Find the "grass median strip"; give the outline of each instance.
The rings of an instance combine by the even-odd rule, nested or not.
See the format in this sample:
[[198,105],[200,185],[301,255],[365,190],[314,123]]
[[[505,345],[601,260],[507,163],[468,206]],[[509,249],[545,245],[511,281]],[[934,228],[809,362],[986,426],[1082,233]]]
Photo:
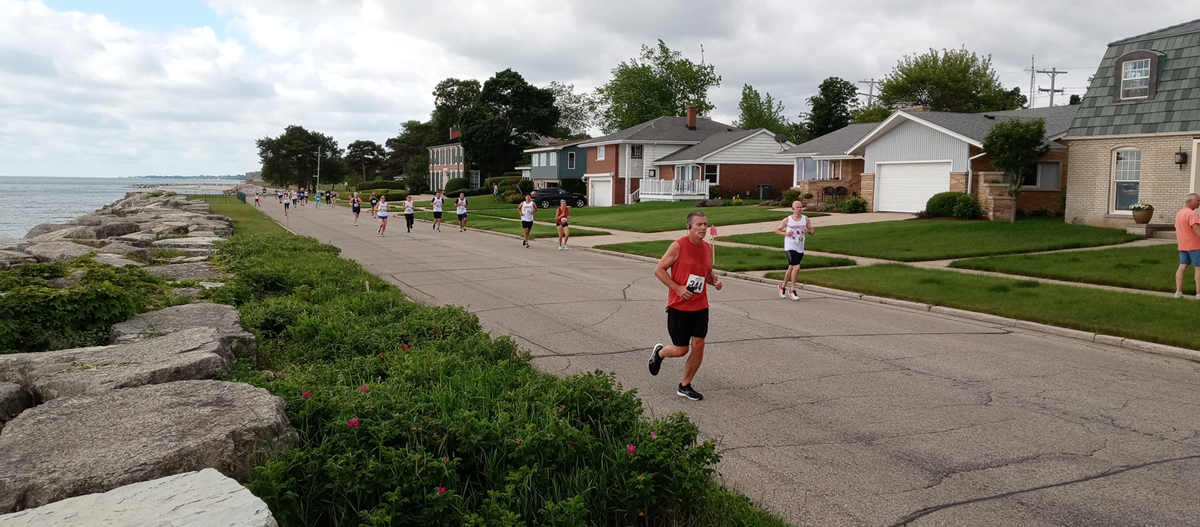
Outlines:
[[[244,203],[232,197],[209,195],[189,195],[188,198],[193,200],[204,201],[210,204],[213,213],[228,217],[232,220],[235,234],[246,234],[291,235],[288,231],[263,213],[251,204]],[[276,202],[270,202],[276,206],[280,205]]]
[[[696,208],[692,202],[644,202],[631,205],[608,207],[593,207],[571,208],[571,224],[593,227],[639,232],[657,232],[685,229],[687,215],[694,210],[703,211],[707,216],[709,224],[718,226],[779,220],[786,216],[788,212],[774,211],[769,207],[749,205]],[[502,209],[484,210],[479,214],[516,219],[520,216],[514,204],[507,210]],[[539,210],[535,215],[536,220],[554,222],[555,209]],[[820,213],[804,213],[810,216],[825,216]]]
[[[787,268],[787,258],[781,250],[776,250],[736,247],[715,246],[716,269],[734,272]],[[634,242],[596,246],[595,248],[656,258],[660,258],[674,240],[662,240],[660,241]],[[817,268],[855,265],[854,261],[847,258],[832,258],[810,255],[806,255],[803,262],[805,267]]]
[[[485,230],[523,236],[523,230],[521,222],[480,215],[472,212],[468,217],[467,229]],[[558,238],[557,227],[535,223],[530,234],[532,238]],[[584,236],[607,235],[607,232],[582,229],[573,226],[569,229],[571,237]],[[452,211],[443,215],[443,229],[458,229],[458,224],[457,216]],[[389,229],[395,229],[395,221],[399,220],[403,229],[403,214],[393,214],[389,222]],[[433,221],[433,212],[419,212],[414,215],[423,220]]]
[[1035,281],[990,277],[947,271],[922,269],[900,264],[883,264],[838,270],[819,270],[801,273],[799,282],[879,296],[968,310],[1063,327],[1200,350],[1200,328],[1195,323],[1200,303],[1190,300],[1041,283]]
[[[1109,245],[1128,242],[1140,238],[1121,230],[1066,224],[1060,218],[1031,218],[1016,223],[985,221],[911,220],[821,227],[820,222],[814,222],[817,234],[807,237],[806,248],[811,250],[899,261],[922,261],[1030,252]],[[722,237],[717,239],[755,245],[778,246],[780,237],[770,232]]]
[[[1165,292],[1174,292],[1174,274],[1178,266],[1179,254],[1175,243],[1141,247],[1122,247],[1118,248],[1028,255],[988,257],[954,261],[951,267],[1004,273],[1060,280]],[[1194,295],[1196,291],[1192,272],[1188,270],[1184,283],[1184,293]]]

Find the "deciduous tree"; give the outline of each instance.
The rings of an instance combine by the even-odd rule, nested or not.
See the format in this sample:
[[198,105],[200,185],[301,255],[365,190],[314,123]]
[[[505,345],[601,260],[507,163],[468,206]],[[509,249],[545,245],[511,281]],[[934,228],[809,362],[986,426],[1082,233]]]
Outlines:
[[[1004,173],[1009,186],[1008,194],[1015,199],[1019,195],[1026,176],[1036,171],[1036,162],[1049,152],[1050,147],[1045,141],[1045,122],[1041,118],[1024,121],[1013,119],[996,123],[985,137],[982,145],[983,151],[989,154],[992,165]],[[1012,219],[1015,223],[1015,204]]]
[[442,137],[448,137],[449,128],[461,125],[461,112],[474,101],[481,91],[481,85],[479,81],[474,79],[464,79],[448,78],[436,84],[433,94],[435,98],[435,107],[430,121],[436,131],[437,129]]
[[376,172],[382,165],[386,157],[386,152],[382,146],[370,140],[359,140],[348,145],[345,155],[345,159],[351,169],[360,174],[363,181],[370,181],[375,179]]
[[316,181],[314,177],[317,173],[319,161],[322,180],[328,182],[339,181],[343,178],[340,160],[341,152],[335,140],[321,133],[307,130],[303,126],[289,125],[279,137],[266,137],[256,141],[262,163],[264,180],[275,185],[314,188]]
[[594,104],[587,95],[574,93],[574,86],[555,81],[545,88],[554,94],[555,106],[560,111],[559,123],[554,135],[561,138],[580,138],[585,137],[593,122],[593,108]]
[[806,115],[807,128],[812,137],[819,137],[847,126],[853,121],[855,111],[858,107],[858,89],[853,83],[837,77],[829,77],[819,85],[818,94],[808,99],[811,109]]
[[883,106],[890,108],[908,104],[928,106],[935,111],[960,112],[980,112],[1022,108],[1027,100],[1018,90],[1005,90],[991,64],[990,56],[980,56],[965,49],[933,51],[921,55],[904,56],[880,84],[880,101]]
[[790,133],[791,125],[787,123],[784,114],[784,107],[782,102],[773,99],[769,93],[762,95],[750,85],[745,84],[742,91],[742,96],[738,106],[741,116],[732,124],[744,129],[753,129],[764,128],[776,133]]
[[702,114],[715,108],[708,98],[708,89],[720,85],[721,77],[716,74],[713,64],[698,63],[683,58],[681,53],[670,49],[660,39],[656,47],[642,46],[640,56],[622,62],[612,70],[613,79],[596,90],[595,105],[600,127],[606,134],[660,117],[685,115],[688,105],[695,105]]
[[476,166],[489,176],[497,176],[510,168],[537,135],[550,135],[559,122],[559,111],[554,104],[554,96],[551,91],[530,85],[520,74],[507,68],[485,82],[479,96],[462,112],[461,121],[462,141],[465,159],[470,164]]

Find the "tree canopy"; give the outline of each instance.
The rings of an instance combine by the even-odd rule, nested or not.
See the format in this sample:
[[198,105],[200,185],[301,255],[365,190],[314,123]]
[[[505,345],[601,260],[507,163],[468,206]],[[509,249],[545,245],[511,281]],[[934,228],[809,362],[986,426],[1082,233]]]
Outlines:
[[365,181],[374,180],[377,171],[382,165],[387,156],[384,148],[376,142],[368,140],[359,140],[348,144],[344,158],[350,167]]
[[933,111],[964,112],[972,113],[1022,108],[1028,99],[1020,93],[1020,89],[1005,90],[991,64],[990,56],[980,56],[965,49],[933,51],[921,55],[904,57],[883,80],[880,86],[880,102],[884,107],[891,108],[906,105],[918,105],[929,106]]
[[743,87],[741,100],[739,104],[740,116],[733,124],[744,129],[752,129],[765,128],[775,133],[790,133],[791,127],[784,115],[784,107],[782,103],[773,99],[769,93],[764,96],[751,86],[747,84]]
[[982,143],[983,151],[989,154],[993,166],[1004,173],[1009,186],[1009,195],[1015,198],[1019,195],[1026,176],[1035,172],[1037,161],[1050,151],[1050,147],[1045,141],[1045,121],[1041,118],[1024,121],[1015,118],[994,124]]
[[443,138],[448,138],[450,128],[461,125],[461,115],[463,110],[477,98],[481,90],[480,81],[473,79],[467,79],[447,78],[437,84],[433,92],[435,99],[435,105],[431,118],[431,123]]
[[818,94],[808,99],[812,110],[806,115],[807,129],[812,138],[819,137],[847,126],[853,121],[855,111],[858,107],[858,89],[852,82],[836,77],[829,77],[819,85]]
[[595,107],[599,126],[606,134],[660,117],[685,115],[688,106],[696,105],[700,113],[708,113],[715,107],[708,98],[708,90],[720,85],[721,77],[716,74],[713,64],[697,63],[682,57],[682,53],[670,50],[661,39],[656,47],[642,46],[640,56],[622,62],[612,70],[613,79],[596,90]]
[[585,94],[578,94],[574,92],[574,86],[556,81],[552,81],[545,89],[553,92],[555,103],[560,113],[558,126],[553,135],[560,138],[585,138],[593,122],[592,103]]
[[461,118],[462,142],[466,161],[476,166],[489,176],[497,176],[510,168],[522,157],[523,151],[537,135],[550,135],[558,124],[560,114],[551,91],[530,85],[520,74],[510,69],[505,69],[484,83],[480,93],[473,103],[463,110]]
[[279,137],[265,137],[256,141],[262,165],[263,177],[265,181],[274,185],[313,188],[317,181],[313,176],[318,173],[318,159],[322,181],[327,182],[341,181],[344,177],[340,160],[341,152],[333,138],[317,132],[306,130],[303,126],[289,125]]

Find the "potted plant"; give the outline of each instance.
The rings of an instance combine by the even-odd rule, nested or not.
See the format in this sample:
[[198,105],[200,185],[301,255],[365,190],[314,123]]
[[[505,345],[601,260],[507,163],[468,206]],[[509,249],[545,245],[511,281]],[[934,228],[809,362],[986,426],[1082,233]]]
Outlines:
[[1133,219],[1137,224],[1148,224],[1152,219],[1154,212],[1154,208],[1152,204],[1139,202],[1131,206],[1131,208]]

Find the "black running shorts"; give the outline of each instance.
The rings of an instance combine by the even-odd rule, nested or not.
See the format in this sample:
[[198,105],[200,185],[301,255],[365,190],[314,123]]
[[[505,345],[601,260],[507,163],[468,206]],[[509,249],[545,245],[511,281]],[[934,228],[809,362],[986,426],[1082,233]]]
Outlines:
[[440,220],[442,217],[442,211],[433,211],[433,216],[435,220]]
[[678,346],[689,346],[692,338],[706,338],[709,324],[709,309],[707,308],[697,311],[683,311],[668,307],[667,314],[668,331],[673,345]]
[[353,206],[352,208],[352,212],[355,214],[357,214],[361,213],[361,207],[357,206]]
[[800,265],[805,253],[796,251],[790,250],[785,251],[788,261],[788,266],[795,266]]
[[534,222],[532,221],[521,221],[523,229],[531,229],[533,226]]

